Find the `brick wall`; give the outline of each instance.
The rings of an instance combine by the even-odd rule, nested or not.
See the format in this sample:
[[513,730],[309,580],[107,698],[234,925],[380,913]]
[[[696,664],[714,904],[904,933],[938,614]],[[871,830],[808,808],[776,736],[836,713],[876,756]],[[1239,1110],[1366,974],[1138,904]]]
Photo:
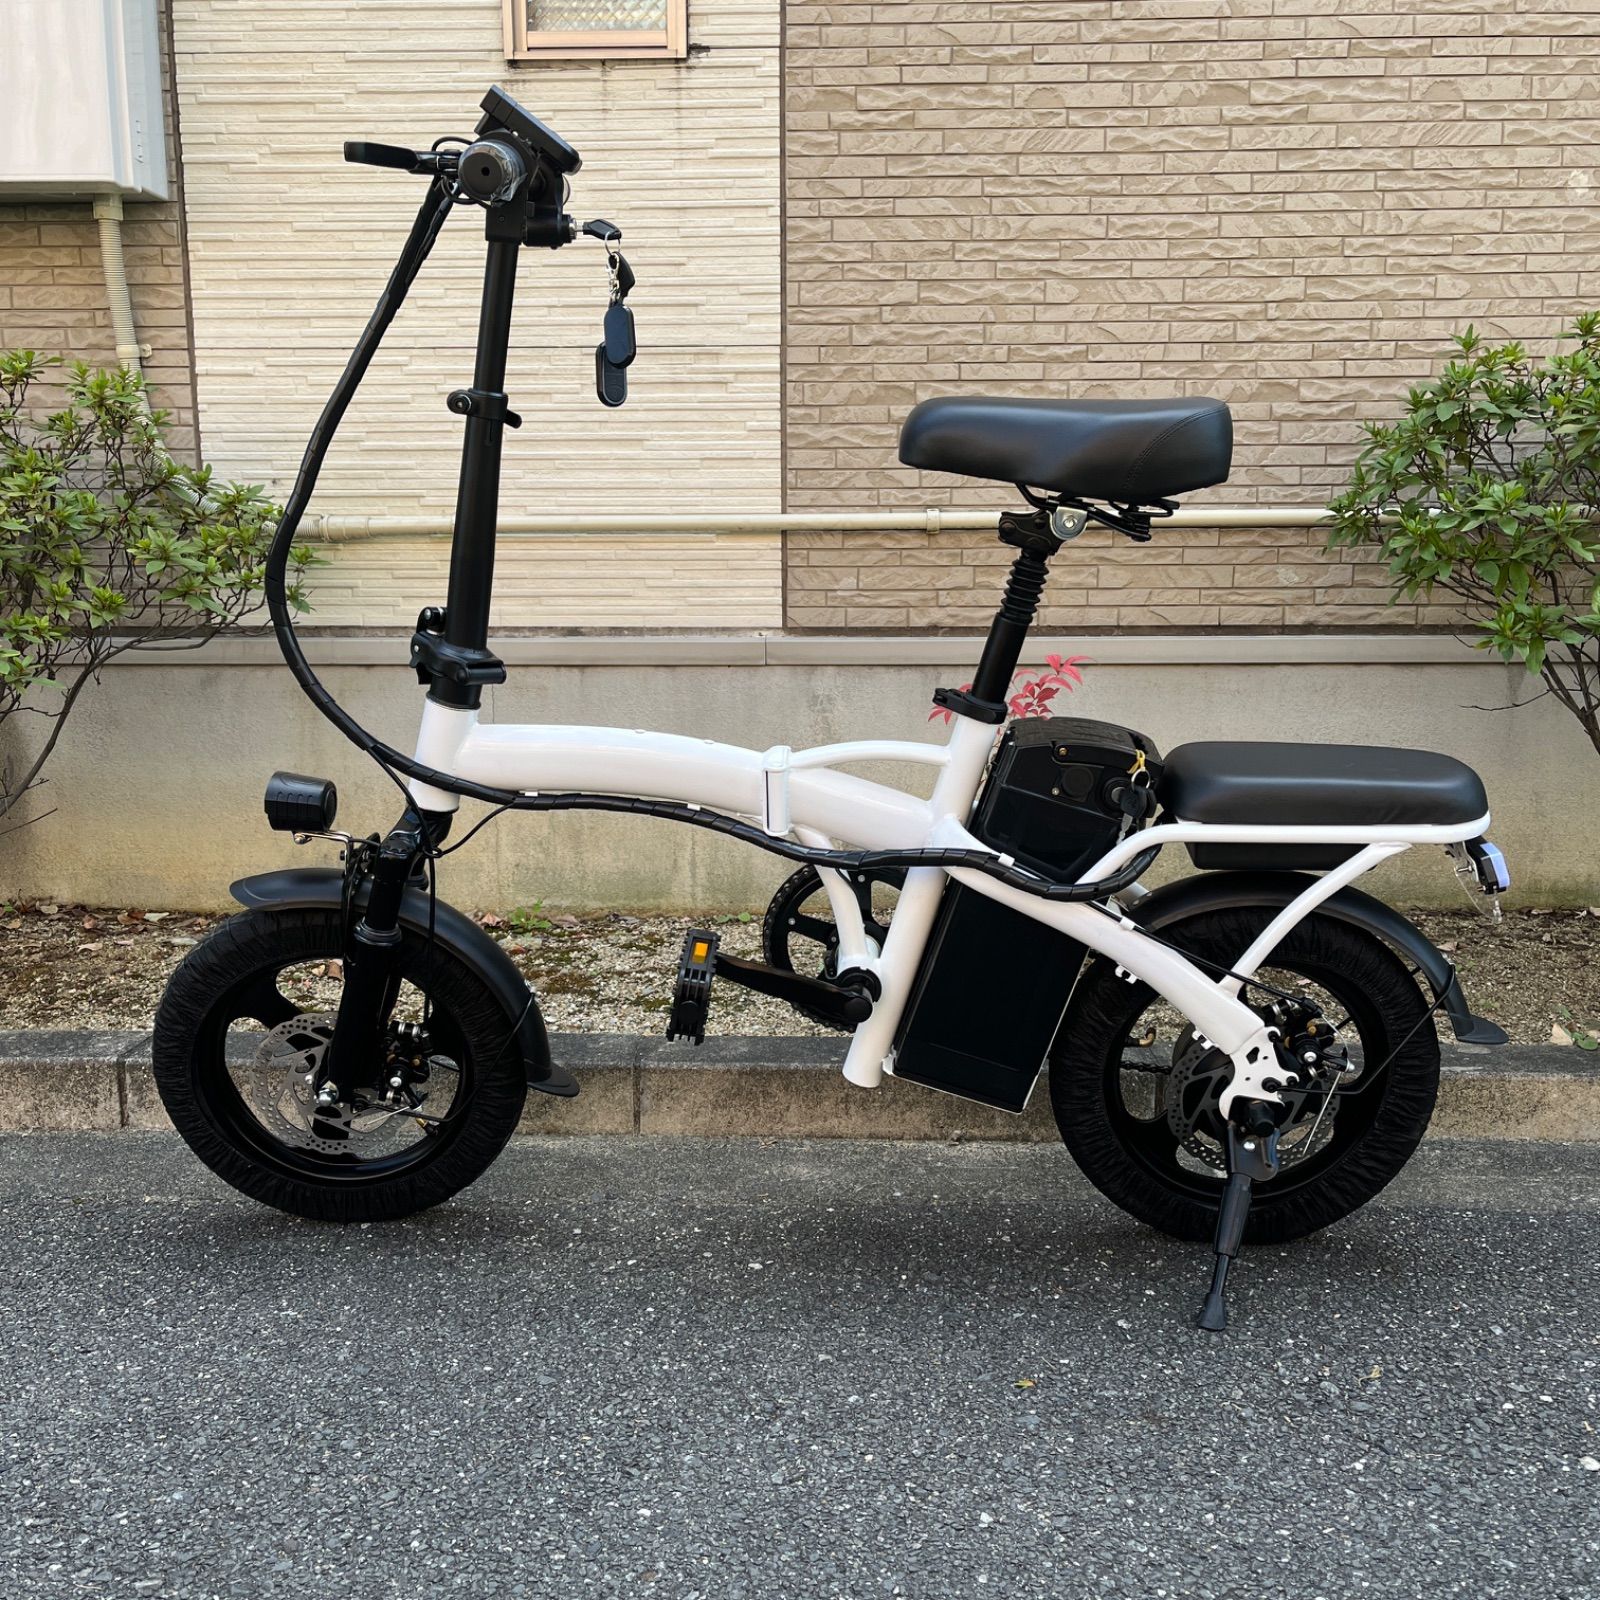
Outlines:
[[[917,399],[954,391],[1093,396],[1210,393],[1230,401],[1238,434],[1233,481],[1193,502],[1316,504],[1340,483],[1366,419],[1393,415],[1396,396],[1439,361],[1447,334],[1472,322],[1492,334],[1545,342],[1579,306],[1600,302],[1595,158],[1600,6],[1424,0],[1076,0],[909,3],[905,0],[791,0],[785,9],[787,506],[1005,505],[1010,491],[914,473],[895,464],[897,422]],[[1322,554],[1320,535],[1215,533],[1166,533],[1144,550],[1092,537],[1061,557],[1047,620],[1059,628],[1392,627],[1445,618],[1387,606],[1380,574],[1364,563]],[[1001,552],[982,536],[806,537],[788,540],[787,621],[801,628],[981,627],[992,610]]]
[[[92,201],[0,206],[0,348],[26,348],[106,367],[115,364],[115,349]],[[193,459],[197,448],[192,362],[186,301],[181,179],[170,79],[170,56],[164,54],[162,67],[171,198],[164,202],[126,202],[123,228],[124,250],[137,337],[153,351],[143,364],[155,406],[172,413],[167,445],[180,458]],[[58,381],[35,391],[42,408],[60,400]],[[162,3],[161,22],[164,47],[169,40],[169,7]]]
[[[420,139],[467,122],[483,84],[498,77],[576,138],[586,155],[574,208],[623,221],[637,268],[641,350],[627,409],[602,413],[587,395],[603,285],[597,257],[580,248],[530,262],[517,314],[512,388],[534,424],[509,440],[507,511],[726,511],[1009,502],[1009,490],[911,473],[893,459],[898,421],[918,398],[958,390],[1047,394],[1218,393],[1233,404],[1239,438],[1233,482],[1193,502],[1315,504],[1339,483],[1366,418],[1384,416],[1463,323],[1540,342],[1600,290],[1595,165],[1600,1],[1351,0],[1334,14],[1319,0],[870,0],[696,0],[689,62],[505,65],[496,0],[383,0],[353,8],[333,0],[173,0],[203,446],[224,472],[285,489],[311,421],[367,311],[415,197],[403,178],[349,172],[335,158],[345,135]],[[629,625],[966,630],[986,623],[1005,554],[983,535],[816,536],[760,541],[526,541],[507,553],[502,626]],[[1444,612],[1392,606],[1372,564],[1322,553],[1319,535],[1168,532],[1143,550],[1095,533],[1060,559],[1046,624],[1066,630],[1394,628],[1443,623]],[[476,287],[475,229],[451,229],[351,417],[317,503],[323,512],[448,514],[459,428],[439,402],[467,373]],[[97,241],[89,204],[0,208],[0,342],[113,359]],[[139,336],[155,347],[147,369],[180,451],[196,441],[185,293],[184,210],[131,204],[125,229]],[[424,541],[341,553],[324,580],[329,620],[381,626],[409,608],[437,553]],[[779,190],[788,216],[780,306]]]

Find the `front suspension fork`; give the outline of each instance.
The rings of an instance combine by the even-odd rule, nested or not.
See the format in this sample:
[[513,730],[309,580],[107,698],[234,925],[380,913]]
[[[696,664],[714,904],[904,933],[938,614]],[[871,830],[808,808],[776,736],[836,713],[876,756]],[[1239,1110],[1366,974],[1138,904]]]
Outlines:
[[348,867],[351,877],[348,899],[362,908],[346,931],[343,956],[343,984],[334,1028],[315,1090],[319,1104],[351,1104],[355,1095],[366,1088],[378,1093],[385,1067],[387,1026],[400,988],[399,961],[402,943],[400,912],[405,893],[427,851],[448,826],[448,815],[439,821],[410,809],[375,849],[352,853]]

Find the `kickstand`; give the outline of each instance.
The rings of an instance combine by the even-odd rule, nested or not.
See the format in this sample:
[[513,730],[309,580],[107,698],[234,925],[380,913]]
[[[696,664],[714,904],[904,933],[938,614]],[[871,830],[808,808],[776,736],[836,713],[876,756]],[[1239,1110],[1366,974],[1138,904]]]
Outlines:
[[1253,1181],[1274,1177],[1279,1168],[1278,1133],[1262,1115],[1263,1130],[1245,1133],[1228,1124],[1226,1154],[1228,1175],[1216,1227],[1214,1245],[1216,1259],[1210,1287],[1197,1319],[1197,1327],[1207,1331],[1224,1331],[1229,1323],[1224,1296],[1230,1264],[1240,1248],[1250,1205]]

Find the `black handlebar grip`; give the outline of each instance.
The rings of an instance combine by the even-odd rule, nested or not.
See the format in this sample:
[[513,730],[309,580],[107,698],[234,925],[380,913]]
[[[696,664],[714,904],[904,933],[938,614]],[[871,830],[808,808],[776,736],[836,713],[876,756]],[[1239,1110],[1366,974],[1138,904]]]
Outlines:
[[365,164],[411,172],[422,170],[423,158],[419,153],[408,148],[362,141],[346,141],[343,147],[344,159],[348,162]]

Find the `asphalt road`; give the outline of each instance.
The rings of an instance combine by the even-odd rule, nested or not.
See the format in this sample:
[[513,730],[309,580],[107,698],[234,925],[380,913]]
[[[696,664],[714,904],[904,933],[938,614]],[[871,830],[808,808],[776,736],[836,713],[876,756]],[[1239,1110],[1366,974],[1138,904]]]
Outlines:
[[1233,1597],[1584,1597],[1600,1595],[1599,1147],[1437,1144],[1372,1208],[1312,1241],[1245,1257],[1236,1278],[1234,1331],[1218,1339],[1190,1327],[1206,1268],[1202,1253],[1143,1231],[1092,1195],[1058,1147],[628,1140],[521,1141],[476,1189],[413,1223],[348,1230],[298,1223],[242,1201],[196,1166],[169,1135],[16,1136],[0,1143],[0,1209],[8,1260],[0,1351],[0,1584],[8,1596],[635,1596],[714,1600],[902,1596]]

